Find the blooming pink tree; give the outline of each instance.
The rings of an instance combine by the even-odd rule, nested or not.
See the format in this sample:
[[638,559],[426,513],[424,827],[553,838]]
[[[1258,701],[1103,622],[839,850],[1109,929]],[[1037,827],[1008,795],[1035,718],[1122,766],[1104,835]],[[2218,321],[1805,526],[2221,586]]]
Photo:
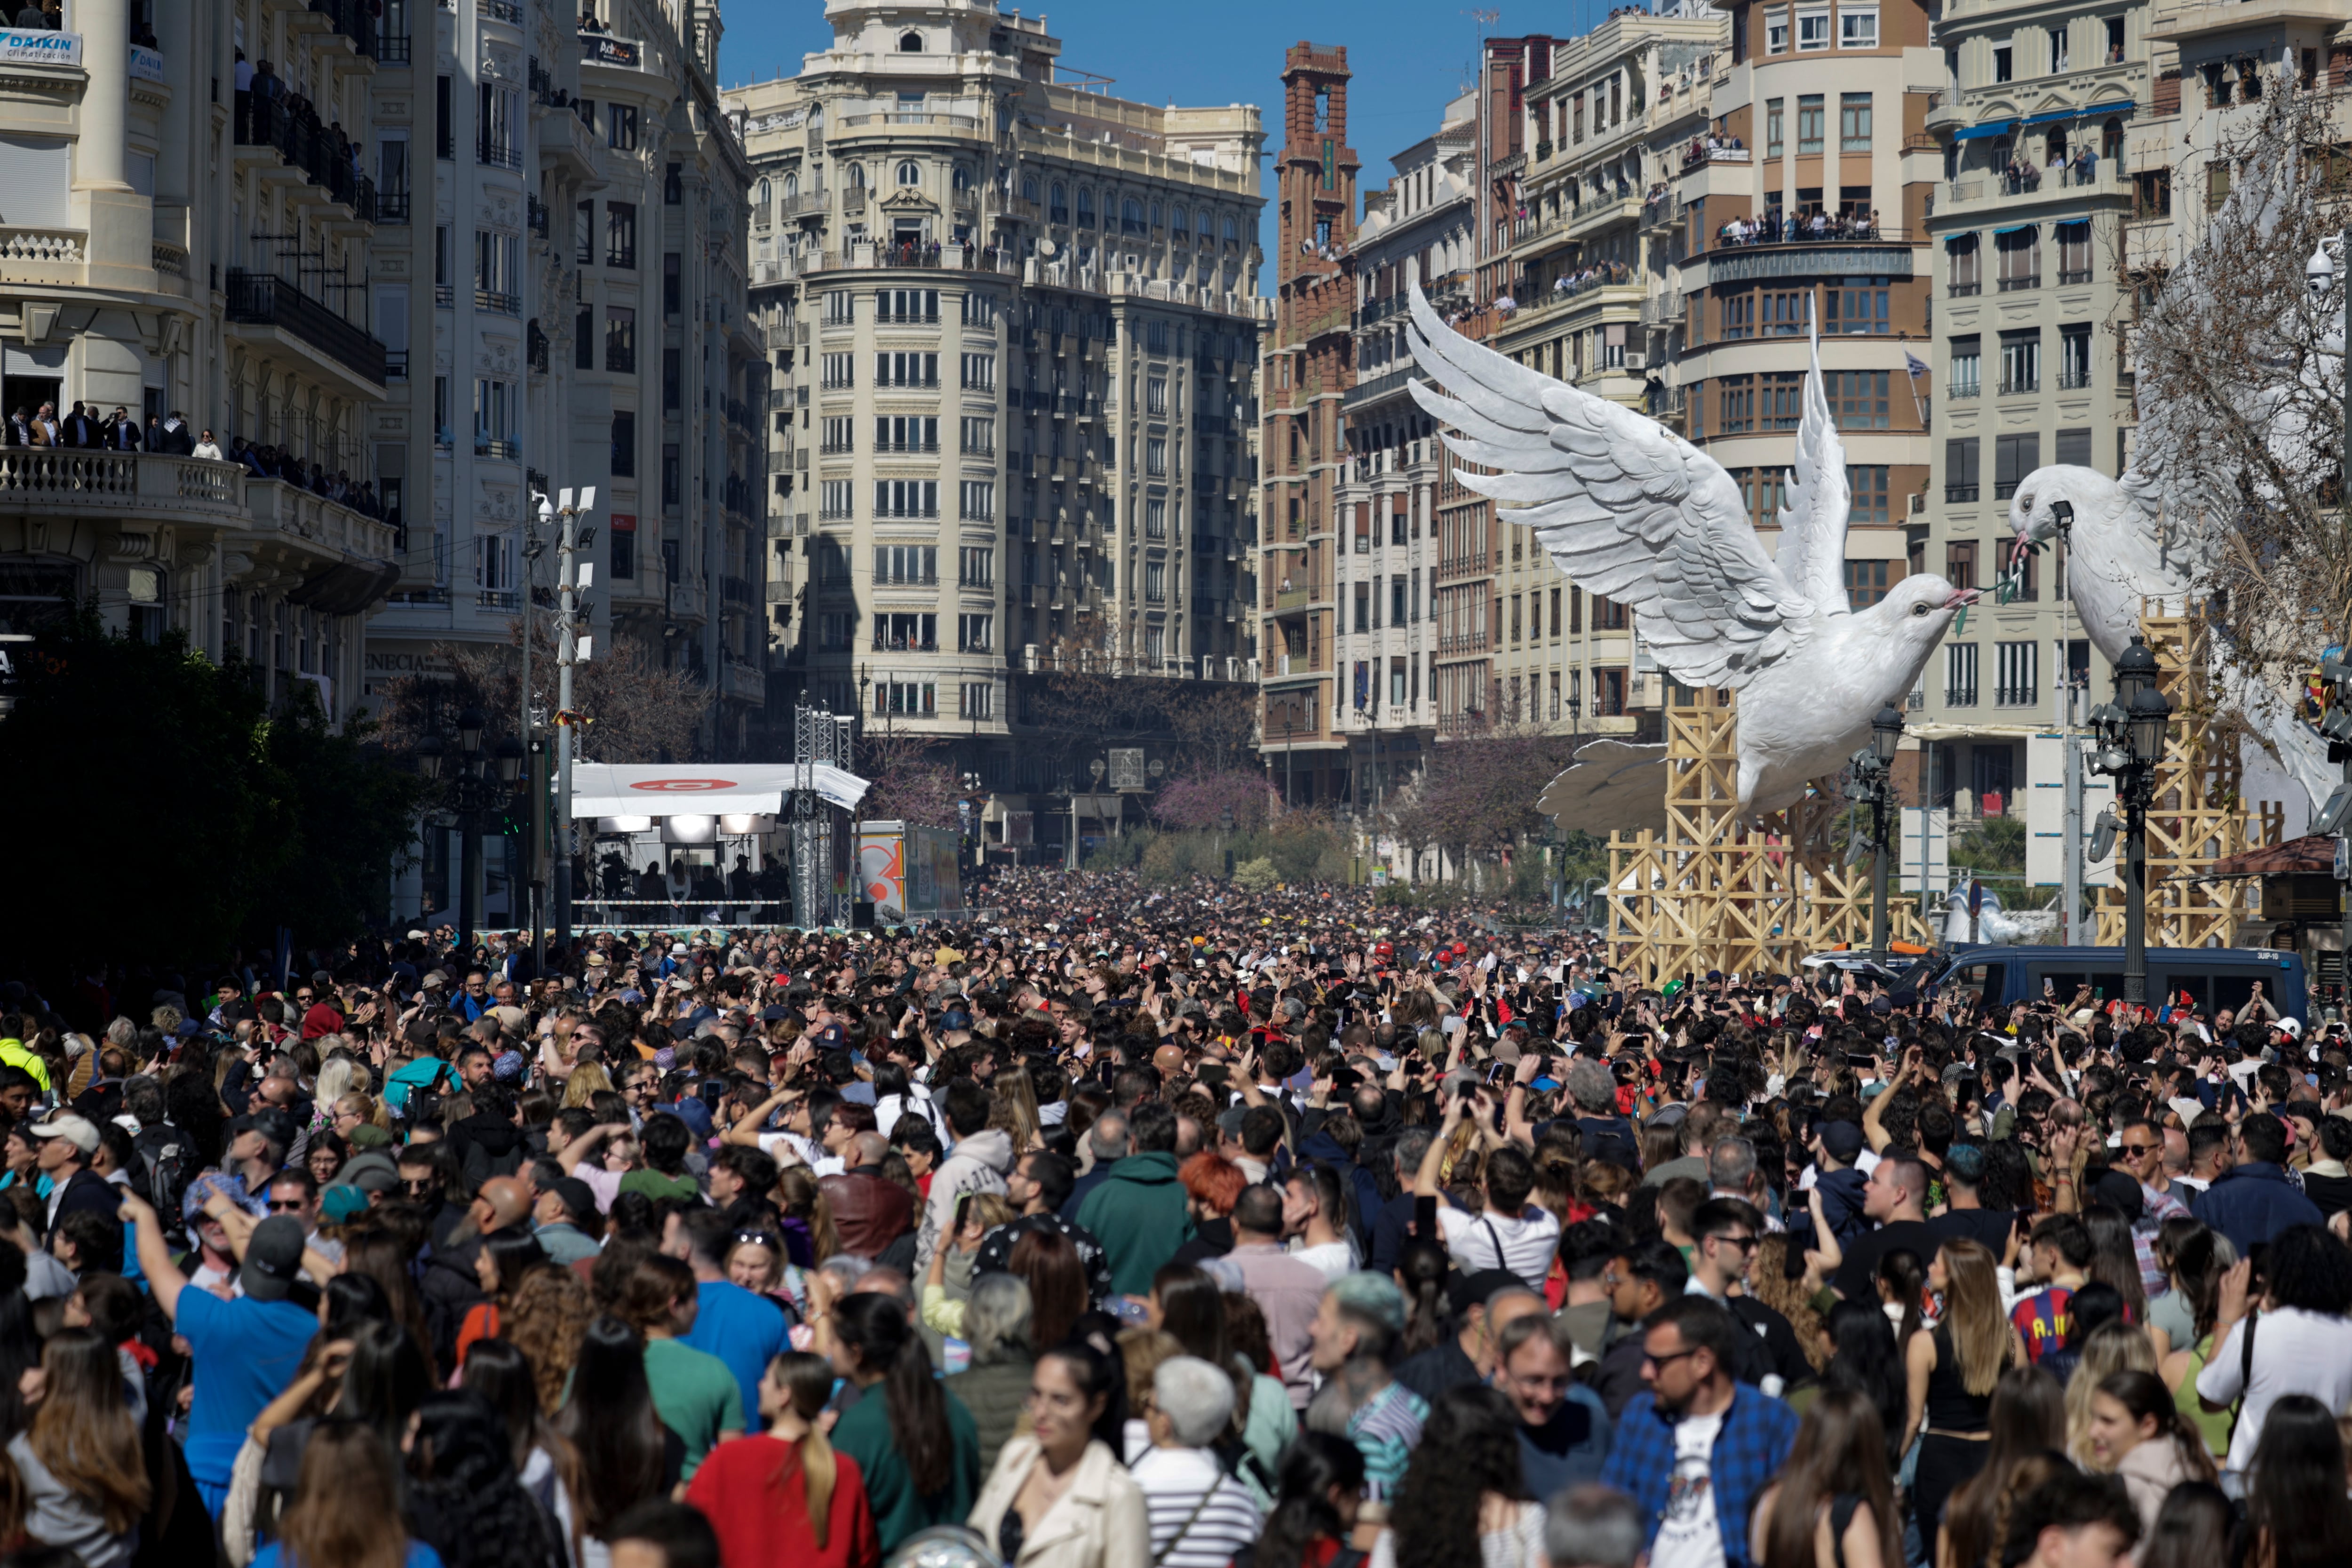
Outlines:
[[1223,826],[1227,812],[1235,831],[1257,831],[1268,823],[1276,800],[1272,786],[1261,773],[1252,770],[1198,768],[1164,784],[1150,806],[1151,815],[1164,826],[1181,830],[1206,830]]

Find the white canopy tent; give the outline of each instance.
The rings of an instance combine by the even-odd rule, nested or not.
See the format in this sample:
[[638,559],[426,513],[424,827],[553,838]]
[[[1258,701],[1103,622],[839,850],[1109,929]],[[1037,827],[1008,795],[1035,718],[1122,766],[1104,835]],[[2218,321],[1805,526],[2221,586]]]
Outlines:
[[[790,795],[798,784],[799,768],[793,764],[615,764],[575,763],[573,769],[572,814],[575,818],[760,816],[782,816],[791,814]],[[815,791],[827,802],[854,813],[867,790],[869,782],[837,767],[820,763],[813,769]]]

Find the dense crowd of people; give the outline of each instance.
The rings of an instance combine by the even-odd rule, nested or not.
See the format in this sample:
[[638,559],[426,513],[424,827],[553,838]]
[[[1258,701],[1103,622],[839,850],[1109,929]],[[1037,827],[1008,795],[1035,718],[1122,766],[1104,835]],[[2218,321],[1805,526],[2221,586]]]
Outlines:
[[2140,1015],[2081,995],[2014,1007],[1864,969],[1645,979],[1614,969],[1596,939],[1318,889],[1145,890],[1126,874],[1029,871],[978,892],[987,918],[870,933],[603,931],[552,957],[421,929],[268,972],[98,968],[64,989],[0,984],[0,1552],[11,1564],[228,1563],[272,1568],[866,1568],[894,1558],[1087,1568],[2326,1568],[2352,1559],[2342,1421],[2352,1397],[2352,1135],[2343,1027],[2284,1015],[2259,990]]

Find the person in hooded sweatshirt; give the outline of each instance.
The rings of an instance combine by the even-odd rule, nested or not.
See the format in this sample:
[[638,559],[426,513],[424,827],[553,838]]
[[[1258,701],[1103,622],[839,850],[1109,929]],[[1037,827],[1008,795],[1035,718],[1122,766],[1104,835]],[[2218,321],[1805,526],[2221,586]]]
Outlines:
[[960,1202],[968,1194],[981,1193],[1006,1194],[1005,1175],[1013,1167],[1014,1153],[1010,1136],[1003,1131],[987,1128],[992,1102],[987,1092],[966,1079],[950,1084],[939,1099],[956,1142],[933,1174],[918,1236],[915,1271],[918,1277],[927,1271],[932,1252],[956,1232]]
[[1175,1111],[1155,1100],[1136,1104],[1129,1117],[1134,1152],[1118,1162],[1107,1179],[1084,1197],[1077,1217],[1078,1225],[1100,1239],[1109,1262],[1113,1291],[1140,1297],[1150,1293],[1154,1276],[1195,1233],[1174,1152],[1177,1131]]

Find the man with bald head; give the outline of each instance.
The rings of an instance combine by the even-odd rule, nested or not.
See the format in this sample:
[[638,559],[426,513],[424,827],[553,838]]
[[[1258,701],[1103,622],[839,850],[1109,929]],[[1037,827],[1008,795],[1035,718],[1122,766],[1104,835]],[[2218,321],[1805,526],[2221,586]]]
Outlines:
[[844,1249],[867,1258],[879,1258],[891,1244],[914,1227],[915,1202],[904,1188],[881,1174],[881,1167],[890,1152],[886,1139],[870,1129],[851,1134],[843,1152],[848,1166],[840,1173],[823,1177],[819,1184],[830,1205]]

